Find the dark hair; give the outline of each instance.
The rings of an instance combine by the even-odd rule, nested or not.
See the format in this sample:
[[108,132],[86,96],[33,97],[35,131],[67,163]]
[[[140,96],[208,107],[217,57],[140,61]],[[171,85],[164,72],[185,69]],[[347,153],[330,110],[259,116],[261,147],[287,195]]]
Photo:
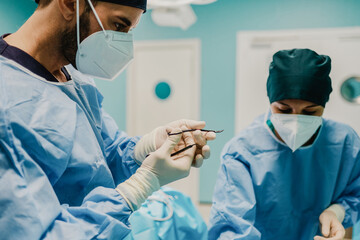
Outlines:
[[[41,8],[48,6],[53,0],[37,0],[34,2],[38,3],[38,7]],[[94,5],[97,3],[97,0],[91,0]],[[85,0],[86,6],[88,6],[88,4],[87,0]]]
[[35,1],[38,3],[39,8],[45,7],[50,4],[52,0],[39,0]]

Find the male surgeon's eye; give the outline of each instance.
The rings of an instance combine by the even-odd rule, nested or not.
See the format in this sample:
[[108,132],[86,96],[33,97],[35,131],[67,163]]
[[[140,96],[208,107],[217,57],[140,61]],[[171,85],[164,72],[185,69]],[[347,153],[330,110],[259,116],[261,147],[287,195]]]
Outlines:
[[116,22],[115,25],[116,31],[122,32],[126,31],[127,26],[123,24]]

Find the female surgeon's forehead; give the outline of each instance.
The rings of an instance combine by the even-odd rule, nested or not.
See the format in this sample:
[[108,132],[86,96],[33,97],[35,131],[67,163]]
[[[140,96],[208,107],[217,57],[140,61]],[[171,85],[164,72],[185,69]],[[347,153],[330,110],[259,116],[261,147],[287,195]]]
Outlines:
[[322,106],[312,102],[304,100],[298,99],[284,99],[286,100],[282,100],[274,102],[270,105],[278,107],[284,106],[282,107],[301,108],[315,108],[317,107],[322,108]]

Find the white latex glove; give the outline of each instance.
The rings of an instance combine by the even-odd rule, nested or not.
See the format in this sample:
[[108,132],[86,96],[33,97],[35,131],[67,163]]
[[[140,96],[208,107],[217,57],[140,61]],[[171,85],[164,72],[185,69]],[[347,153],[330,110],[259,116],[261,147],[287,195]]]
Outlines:
[[[168,136],[168,132],[175,128],[180,128],[184,127],[187,129],[203,129],[206,124],[204,121],[199,121],[182,119],[182,120],[175,121],[170,123],[165,126],[157,128],[150,133],[143,136],[137,144],[135,148],[135,158],[138,164],[140,165],[148,154],[155,151],[157,149],[164,143]],[[208,159],[210,156],[210,148],[207,144],[207,140],[213,140],[216,138],[216,134],[212,132],[193,131],[191,134],[196,144],[196,153],[191,166],[200,167],[202,164],[204,159]],[[180,143],[174,148],[173,153],[181,149],[179,146],[184,144],[183,140],[180,140]]]
[[[164,185],[174,181],[185,177],[189,175],[192,162],[196,150],[195,146],[175,156],[171,157],[171,153],[178,144],[181,149],[187,146],[194,144],[193,138],[191,133],[183,133],[181,134],[168,136],[166,140],[160,148],[154,152],[151,153],[143,162],[139,169],[126,181],[118,185],[116,189],[124,198],[132,209],[133,211],[137,210],[146,199],[150,195]],[[181,129],[177,128],[173,129],[173,133],[186,130],[186,126]]]
[[[190,171],[196,148],[195,146],[172,157],[171,158],[171,154],[176,147],[182,149],[186,147],[195,143],[191,133],[187,132],[178,135],[174,135],[168,136],[167,134],[167,139],[159,149],[149,155],[142,163],[141,168],[147,169],[157,176],[159,180],[160,186],[162,186],[174,181],[188,176]],[[184,127],[180,128],[174,128],[172,132],[173,133],[179,132],[188,128]]]
[[321,230],[323,237],[319,236],[315,236],[313,240],[326,240],[324,239],[333,240],[341,240],[344,238],[345,234],[345,230],[341,222],[343,221],[344,217],[344,211],[342,206],[337,204],[335,204],[323,211],[319,218],[320,223],[321,227]]

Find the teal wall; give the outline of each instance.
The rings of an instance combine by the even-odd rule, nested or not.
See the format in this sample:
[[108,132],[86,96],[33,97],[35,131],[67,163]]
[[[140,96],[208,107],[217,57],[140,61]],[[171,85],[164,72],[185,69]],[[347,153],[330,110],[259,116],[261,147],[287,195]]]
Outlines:
[[0,0],[0,34],[6,33],[10,33],[16,31],[26,20],[33,12],[37,5],[33,0]]
[[225,129],[225,132],[219,135],[217,140],[210,144],[212,148],[212,157],[206,161],[201,169],[200,184],[200,201],[210,203],[220,161],[219,158],[221,150],[225,143],[234,136],[235,106],[236,54],[236,32],[244,30],[262,30],[285,29],[318,28],[360,26],[360,0],[219,0],[213,4],[202,6],[193,6],[199,21],[186,31],[174,28],[158,27],[151,20],[150,14],[145,14],[139,26],[134,30],[135,38],[139,40],[156,40],[198,38],[202,41],[202,52],[201,119],[206,120],[209,128],[220,129]]
[[[313,28],[360,26],[360,0],[218,0],[218,2],[203,6],[194,6],[198,19],[197,23],[186,31],[180,29],[160,27],[153,24],[151,20],[150,12],[144,15],[139,25],[134,31],[136,40],[154,40],[200,38],[202,45],[202,61],[201,112],[201,119],[206,120],[209,128],[220,129],[225,129],[225,132],[219,135],[217,140],[210,144],[212,148],[212,157],[206,161],[201,170],[200,200],[204,202],[210,202],[218,168],[220,151],[225,143],[234,135],[235,103],[235,87],[236,33],[240,30],[259,30]],[[126,74],[122,74],[116,81],[112,82],[97,81],[98,86],[105,96],[104,107],[115,119],[121,129],[126,129],[126,93],[126,84],[125,80]],[[32,0],[16,0],[16,5],[14,0],[0,0],[0,32],[14,32],[31,14],[36,6]]]

